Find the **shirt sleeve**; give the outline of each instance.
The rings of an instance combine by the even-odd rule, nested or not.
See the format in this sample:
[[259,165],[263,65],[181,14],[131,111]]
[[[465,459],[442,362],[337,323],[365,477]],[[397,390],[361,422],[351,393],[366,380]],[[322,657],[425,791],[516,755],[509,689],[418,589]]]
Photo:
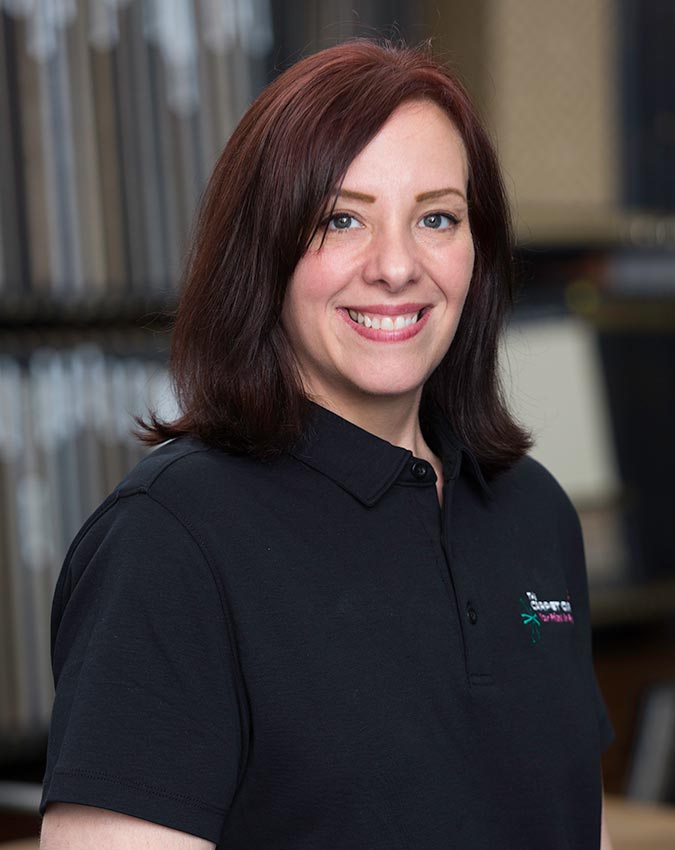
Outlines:
[[238,783],[243,755],[243,716],[242,691],[222,593],[199,544],[175,516],[146,493],[109,497],[73,542],[57,584],[52,611],[52,658],[55,692],[40,813],[53,801],[85,804],[118,811],[217,842]]

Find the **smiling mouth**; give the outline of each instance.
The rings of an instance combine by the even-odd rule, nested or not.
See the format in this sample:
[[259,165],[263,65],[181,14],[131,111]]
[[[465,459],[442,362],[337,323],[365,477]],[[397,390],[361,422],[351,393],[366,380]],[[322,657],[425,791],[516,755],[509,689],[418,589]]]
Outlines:
[[399,330],[414,324],[420,319],[424,312],[424,309],[405,314],[401,314],[394,316],[371,313],[364,313],[348,308],[347,312],[353,322],[368,328],[372,328],[376,330]]

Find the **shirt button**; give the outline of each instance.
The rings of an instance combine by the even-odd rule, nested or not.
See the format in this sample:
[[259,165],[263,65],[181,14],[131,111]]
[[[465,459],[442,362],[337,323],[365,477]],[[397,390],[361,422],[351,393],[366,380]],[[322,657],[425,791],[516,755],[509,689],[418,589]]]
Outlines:
[[427,466],[424,462],[419,461],[415,461],[411,467],[412,474],[418,479],[422,479],[426,476],[428,471]]
[[467,617],[469,621],[473,626],[477,623],[478,615],[476,611],[470,604],[467,608]]

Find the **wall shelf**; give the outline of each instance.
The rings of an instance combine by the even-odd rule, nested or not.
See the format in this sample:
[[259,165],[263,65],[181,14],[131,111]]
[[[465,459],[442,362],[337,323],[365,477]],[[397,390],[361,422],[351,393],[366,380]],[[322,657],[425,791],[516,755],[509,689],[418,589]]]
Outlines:
[[68,299],[32,295],[18,296],[4,296],[0,294],[0,330],[14,330],[44,328],[72,328],[79,329],[92,327],[131,326],[147,327],[153,324],[165,325],[169,320],[171,311],[175,308],[177,301],[176,294],[144,297],[135,294]]

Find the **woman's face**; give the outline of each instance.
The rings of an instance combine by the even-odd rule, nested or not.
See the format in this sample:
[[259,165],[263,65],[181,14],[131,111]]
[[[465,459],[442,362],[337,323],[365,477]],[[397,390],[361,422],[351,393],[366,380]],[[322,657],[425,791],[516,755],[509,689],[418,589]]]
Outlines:
[[298,362],[306,391],[319,402],[338,411],[357,410],[363,402],[395,397],[418,405],[423,385],[444,356],[453,339],[469,287],[474,263],[474,248],[466,202],[468,170],[463,141],[446,114],[430,101],[403,103],[349,166],[321,248],[322,229],[298,264],[288,285],[281,320]]

